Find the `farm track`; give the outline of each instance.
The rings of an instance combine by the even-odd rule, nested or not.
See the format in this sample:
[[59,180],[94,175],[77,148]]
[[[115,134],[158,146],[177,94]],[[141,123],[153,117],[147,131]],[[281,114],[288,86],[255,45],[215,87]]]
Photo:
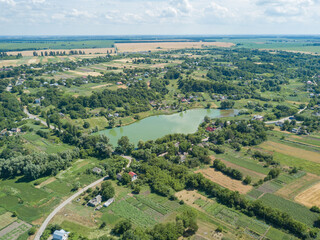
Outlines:
[[[108,176],[106,176],[102,178],[81,189],[76,193],[63,202],[52,211],[42,224],[38,231],[37,232],[34,238],[34,240],[40,240],[41,237],[46,228],[49,223],[57,213],[61,210],[67,205],[72,202],[75,198],[79,196],[90,188],[91,188],[99,184],[105,180]],[[123,157],[128,160],[129,160],[129,162],[126,167],[126,168],[130,167],[132,160],[133,159],[129,156],[121,156]]]

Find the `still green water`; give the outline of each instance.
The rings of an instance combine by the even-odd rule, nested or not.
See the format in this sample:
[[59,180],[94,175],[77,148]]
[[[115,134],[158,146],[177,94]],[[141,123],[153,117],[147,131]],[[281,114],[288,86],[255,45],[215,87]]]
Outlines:
[[98,133],[105,134],[109,138],[112,145],[116,146],[118,139],[124,136],[128,136],[131,143],[137,144],[141,140],[145,141],[150,140],[155,140],[168,134],[178,133],[182,133],[187,134],[196,132],[200,123],[202,122],[205,116],[212,118],[227,117],[236,115],[238,111],[236,110],[229,110],[207,109],[194,109],[170,115],[164,115],[152,116],[123,127],[116,128],[103,130]]

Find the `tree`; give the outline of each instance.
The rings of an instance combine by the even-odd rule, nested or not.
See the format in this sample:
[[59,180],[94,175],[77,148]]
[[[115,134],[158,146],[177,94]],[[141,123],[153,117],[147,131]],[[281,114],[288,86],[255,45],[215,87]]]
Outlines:
[[103,183],[102,182],[101,189],[101,193],[102,197],[106,199],[110,199],[110,198],[114,197],[115,193],[115,190],[111,183],[112,182],[107,181]]
[[113,128],[115,126],[115,122],[114,118],[111,118],[109,121],[109,128]]
[[119,222],[115,224],[115,225],[112,231],[116,234],[120,235],[124,233],[132,228],[132,225],[130,221],[128,220],[123,220]]
[[99,229],[101,229],[105,228],[106,224],[106,222],[104,222],[100,225]]
[[104,158],[108,158],[112,156],[112,154],[113,150],[111,145],[109,144],[104,143],[102,142],[98,142],[95,147],[95,149],[99,158],[103,159]]
[[36,232],[36,228],[35,227],[31,227],[33,228],[29,229],[28,234],[30,236],[35,234]]
[[135,192],[133,193],[139,194],[141,190],[141,187],[139,185],[135,185],[133,191]]
[[90,123],[86,121],[85,121],[83,125],[84,128],[88,129],[90,127]]
[[122,176],[121,181],[123,185],[126,185],[130,183],[131,181],[131,177],[128,173],[124,173]]
[[247,185],[251,183],[252,182],[252,178],[250,176],[246,176],[246,177],[243,181],[243,183]]
[[46,116],[46,123],[48,128],[50,128],[50,119],[47,113]]
[[126,136],[122,136],[118,141],[118,146],[116,148],[116,152],[118,152],[122,154],[127,154],[127,155],[129,154],[133,151],[134,147],[134,145],[132,144],[130,144],[129,138]]

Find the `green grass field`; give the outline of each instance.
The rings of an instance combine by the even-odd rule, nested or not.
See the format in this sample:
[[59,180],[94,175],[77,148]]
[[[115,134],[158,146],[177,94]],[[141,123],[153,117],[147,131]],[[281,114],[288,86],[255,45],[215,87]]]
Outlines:
[[296,220],[304,223],[311,227],[318,218],[318,214],[310,211],[309,209],[301,205],[296,203],[289,200],[284,199],[278,196],[271,194],[267,193],[258,200],[260,200],[268,206],[275,208],[279,208],[278,209],[287,213],[291,216]]

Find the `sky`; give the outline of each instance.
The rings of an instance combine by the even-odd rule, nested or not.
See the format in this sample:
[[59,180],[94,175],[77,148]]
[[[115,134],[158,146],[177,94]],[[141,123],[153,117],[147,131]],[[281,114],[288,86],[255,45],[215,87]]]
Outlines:
[[198,35],[275,34],[320,34],[320,0],[120,0],[39,0],[0,0],[0,35]]

